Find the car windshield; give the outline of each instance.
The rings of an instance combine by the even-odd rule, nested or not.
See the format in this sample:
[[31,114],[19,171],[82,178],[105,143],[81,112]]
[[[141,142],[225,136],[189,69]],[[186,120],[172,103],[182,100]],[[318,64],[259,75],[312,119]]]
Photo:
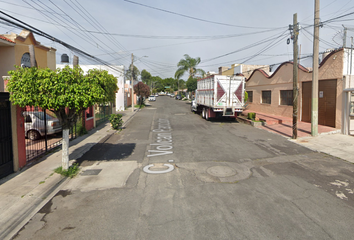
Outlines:
[[[41,120],[44,120],[44,112],[34,112],[33,114],[38,118]],[[47,114],[46,115],[47,120],[49,120],[53,119],[53,117]]]

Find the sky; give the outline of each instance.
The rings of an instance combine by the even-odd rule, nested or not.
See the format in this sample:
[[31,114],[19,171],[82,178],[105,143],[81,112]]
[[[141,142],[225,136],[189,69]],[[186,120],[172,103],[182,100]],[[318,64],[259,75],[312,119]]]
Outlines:
[[[127,69],[131,61],[131,55],[134,54],[134,64],[141,72],[144,68],[153,75],[163,78],[173,77],[177,69],[177,63],[187,54],[193,58],[200,57],[202,62],[197,66],[205,71],[217,72],[220,66],[230,67],[236,63],[256,65],[271,65],[273,72],[279,64],[293,59],[293,43],[287,44],[287,40],[292,36],[288,26],[293,24],[293,16],[296,12],[300,28],[299,39],[300,63],[306,67],[312,67],[314,11],[315,0],[273,0],[269,1],[259,0],[238,1],[233,0],[101,0],[0,0],[0,18],[11,19],[5,13],[81,51],[81,54],[50,39],[34,34],[37,41],[44,45],[57,49],[57,63],[60,64],[60,56],[65,53],[69,55],[71,62],[74,55],[78,55],[80,65],[104,63],[115,65],[123,65]],[[354,36],[354,0],[320,0],[320,21],[324,24],[320,29],[320,52],[341,47],[343,47],[344,27],[348,28],[346,42],[350,48],[350,37]],[[22,29],[9,24],[4,19],[0,21],[0,35],[12,32],[19,34]],[[188,79],[186,74],[182,79]]]

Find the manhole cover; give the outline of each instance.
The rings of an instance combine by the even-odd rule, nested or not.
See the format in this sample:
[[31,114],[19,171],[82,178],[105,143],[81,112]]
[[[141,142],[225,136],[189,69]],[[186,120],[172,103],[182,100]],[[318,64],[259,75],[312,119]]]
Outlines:
[[97,175],[103,170],[101,169],[89,169],[91,170],[86,170],[81,173],[81,175]]
[[237,174],[237,171],[227,166],[214,166],[207,169],[207,173],[213,176],[218,177],[228,177],[233,176]]

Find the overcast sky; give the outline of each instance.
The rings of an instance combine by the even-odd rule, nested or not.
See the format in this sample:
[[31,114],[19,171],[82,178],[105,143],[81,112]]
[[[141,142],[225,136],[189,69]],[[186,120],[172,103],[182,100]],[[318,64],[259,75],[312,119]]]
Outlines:
[[[180,0],[176,1],[166,0],[97,0],[0,0],[0,10],[46,33],[110,64],[129,66],[132,52],[135,58],[134,64],[141,70],[145,69],[153,75],[164,78],[173,77],[179,60],[187,53],[192,57],[200,57],[202,61],[199,66],[206,71],[217,71],[220,66],[230,66],[235,63],[256,64],[265,64],[270,65],[292,60],[293,48],[292,42],[288,45],[286,40],[290,37],[289,24],[293,24],[293,14],[296,13],[301,27],[299,38],[302,56],[311,55],[313,46],[314,0],[250,0],[246,1],[226,0]],[[354,35],[354,0],[320,0],[320,16],[323,26],[320,30],[320,52],[343,45],[344,26],[348,28],[347,46],[350,46],[350,37]],[[72,62],[73,51],[55,42],[35,34],[35,39],[45,45],[57,48],[57,63],[60,63],[60,55],[67,52]],[[13,32],[19,34],[21,29],[9,26],[0,20],[0,34]],[[81,64],[99,64],[92,59],[79,55]],[[300,63],[308,67],[312,66],[312,58],[300,59]],[[7,17],[1,13],[0,17]]]

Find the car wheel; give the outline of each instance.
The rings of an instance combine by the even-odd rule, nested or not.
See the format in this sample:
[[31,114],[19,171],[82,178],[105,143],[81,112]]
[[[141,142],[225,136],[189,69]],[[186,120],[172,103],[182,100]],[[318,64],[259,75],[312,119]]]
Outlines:
[[30,130],[28,133],[28,138],[33,141],[38,139],[40,136],[40,134],[35,130]]

